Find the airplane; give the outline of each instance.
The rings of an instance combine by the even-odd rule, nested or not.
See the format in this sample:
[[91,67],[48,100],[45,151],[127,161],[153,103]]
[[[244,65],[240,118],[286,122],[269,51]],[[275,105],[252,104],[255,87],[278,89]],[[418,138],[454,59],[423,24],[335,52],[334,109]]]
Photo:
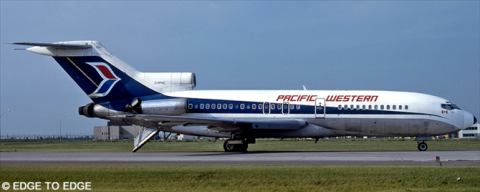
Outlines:
[[149,140],[161,131],[182,134],[220,138],[228,138],[223,145],[225,152],[245,152],[250,144],[254,144],[257,138],[315,138],[315,143],[322,137],[358,136],[395,137],[415,137],[418,143],[417,147],[419,151],[426,151],[429,146],[425,143],[433,136],[441,135],[467,128],[476,123],[477,118],[446,99],[422,93],[390,91],[336,90],[327,90],[315,91],[306,89],[302,90],[225,90],[203,91],[193,90],[196,86],[196,75],[190,72],[166,73],[145,73],[136,70],[112,54],[99,41],[64,41],[66,42],[46,43],[18,42],[9,44],[34,46],[25,49],[31,52],[53,57],[78,85],[91,98],[92,102],[78,108],[79,114],[89,118],[96,118],[137,125],[145,127],[144,131],[135,138],[133,152],[137,151]]

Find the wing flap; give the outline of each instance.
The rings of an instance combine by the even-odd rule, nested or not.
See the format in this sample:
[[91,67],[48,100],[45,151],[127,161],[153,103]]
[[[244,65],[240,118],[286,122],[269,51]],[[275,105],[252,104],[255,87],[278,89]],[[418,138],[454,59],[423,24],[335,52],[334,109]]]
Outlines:
[[257,130],[297,130],[309,125],[305,120],[292,119],[272,120],[244,120],[224,119],[206,118],[202,118],[182,116],[172,116],[152,115],[148,115],[140,114],[138,115],[128,115],[114,116],[110,117],[111,120],[121,122],[132,123],[151,128],[158,128],[164,125],[171,125],[194,126],[204,125],[213,130],[222,131],[228,131]]

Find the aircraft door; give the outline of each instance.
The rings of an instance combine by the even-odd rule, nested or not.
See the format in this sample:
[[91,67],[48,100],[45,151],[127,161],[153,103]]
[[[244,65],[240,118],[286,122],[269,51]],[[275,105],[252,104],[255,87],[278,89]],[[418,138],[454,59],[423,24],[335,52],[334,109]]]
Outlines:
[[325,118],[326,107],[325,103],[325,99],[323,98],[316,98],[315,101],[315,117],[318,118]]
[[270,103],[268,102],[264,102],[263,105],[263,113],[265,114],[269,114],[270,112]]
[[289,102],[283,102],[283,106],[282,113],[285,114],[289,114],[290,112],[290,107]]

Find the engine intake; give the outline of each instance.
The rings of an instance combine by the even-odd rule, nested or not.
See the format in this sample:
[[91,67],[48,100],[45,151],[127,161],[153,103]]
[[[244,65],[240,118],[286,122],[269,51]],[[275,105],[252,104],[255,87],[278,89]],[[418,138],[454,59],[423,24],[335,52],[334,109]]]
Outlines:
[[94,114],[94,104],[92,103],[90,103],[84,106],[79,107],[79,111],[78,109],[79,115],[81,115],[85,116],[89,118],[93,118],[95,117]]

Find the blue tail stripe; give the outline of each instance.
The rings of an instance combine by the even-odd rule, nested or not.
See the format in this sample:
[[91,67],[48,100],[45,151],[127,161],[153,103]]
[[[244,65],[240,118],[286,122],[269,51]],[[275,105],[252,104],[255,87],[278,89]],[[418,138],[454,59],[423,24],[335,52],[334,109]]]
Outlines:
[[[94,103],[102,103],[123,100],[130,100],[137,97],[143,97],[147,96],[158,95],[159,93],[147,87],[118,69],[113,65],[109,63],[100,57],[96,56],[89,56],[85,57],[53,57],[82,89],[88,96],[93,93],[98,89],[97,93],[101,94],[108,92],[107,96],[99,97],[95,97],[91,98]],[[107,80],[101,85],[101,84],[104,79],[99,75],[97,70],[85,62],[102,62],[108,65],[116,76],[121,80],[117,82],[114,80]],[[113,84],[113,86],[109,93],[108,90]],[[99,90],[97,86],[101,86]],[[68,59],[72,61],[71,63]]]
[[108,91],[112,84],[113,84],[118,80],[107,80],[97,92],[97,93],[102,94],[106,93]]

